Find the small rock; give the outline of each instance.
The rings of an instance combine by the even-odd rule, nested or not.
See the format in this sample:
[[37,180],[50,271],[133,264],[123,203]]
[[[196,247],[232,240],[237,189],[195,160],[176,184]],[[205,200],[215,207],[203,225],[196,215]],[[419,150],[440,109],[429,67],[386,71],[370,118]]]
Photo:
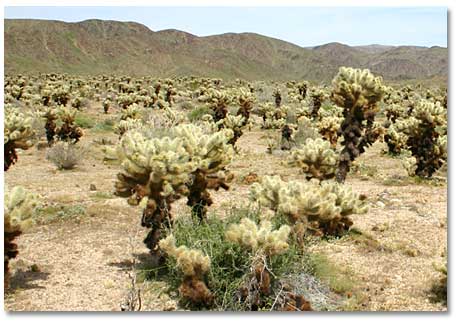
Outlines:
[[90,186],[89,190],[92,191],[96,191],[97,189],[95,185],[94,184],[90,184]]

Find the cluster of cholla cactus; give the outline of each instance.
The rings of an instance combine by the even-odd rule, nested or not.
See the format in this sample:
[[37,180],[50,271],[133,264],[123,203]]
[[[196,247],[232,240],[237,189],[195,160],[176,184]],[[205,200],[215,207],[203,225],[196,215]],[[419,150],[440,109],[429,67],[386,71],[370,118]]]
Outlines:
[[238,93],[237,99],[239,106],[239,108],[236,114],[242,116],[244,119],[244,124],[243,126],[247,124],[250,116],[250,113],[254,105],[255,101],[255,97],[251,92],[241,89],[239,95]]
[[253,184],[251,188],[251,199],[258,202],[262,206],[268,207],[274,211],[286,216],[291,224],[299,242],[303,242],[304,236],[307,232],[311,232],[317,235],[328,235],[339,236],[345,233],[353,223],[349,215],[364,213],[368,210],[363,197],[353,193],[350,187],[334,182],[320,182],[314,179],[308,182],[291,181],[287,182],[284,181],[278,176],[273,177],[264,177],[260,183]]
[[327,141],[323,140],[319,138],[315,139],[308,138],[302,146],[292,152],[289,158],[289,164],[300,167],[305,175],[307,180],[313,179],[313,178],[321,180],[330,179],[334,177],[337,166],[338,158],[338,154],[331,148],[331,144]]
[[16,163],[18,158],[16,150],[19,149],[26,150],[32,146],[32,138],[35,133],[32,128],[32,117],[26,116],[18,111],[16,108],[5,108],[4,133],[4,171],[7,171],[12,164]]
[[124,133],[131,129],[139,128],[144,125],[141,118],[142,116],[141,109],[138,105],[134,103],[129,106],[125,109],[123,109],[121,113],[120,120],[114,127],[114,131],[121,137]]
[[215,90],[211,88],[206,91],[206,94],[199,98],[198,99],[207,103],[207,104],[212,111],[213,118],[216,123],[223,119],[227,116],[228,112],[228,105],[231,103],[232,99],[229,94],[225,91],[221,91]]
[[392,139],[397,147],[406,148],[411,154],[410,160],[405,161],[405,165],[408,172],[422,177],[430,177],[447,161],[447,112],[443,106],[438,102],[434,103],[426,100],[421,100],[415,106],[410,117],[403,119],[398,119],[394,125],[395,130],[395,134],[392,135]]
[[243,218],[239,224],[231,224],[226,233],[226,239],[239,245],[243,248],[249,250],[251,254],[251,272],[240,288],[240,293],[242,301],[250,306],[250,310],[256,310],[263,306],[262,297],[270,295],[272,289],[270,271],[267,267],[267,259],[273,256],[286,252],[289,247],[288,240],[291,229],[288,225],[284,225],[276,230],[272,230],[273,224],[268,220],[264,220],[258,225],[253,221],[247,218]]
[[297,83],[297,87],[300,97],[303,99],[301,100],[305,100],[307,95],[308,86],[308,82],[304,81]]
[[233,137],[228,142],[234,146],[235,146],[237,140],[243,135],[243,131],[242,130],[245,125],[245,117],[241,115],[237,115],[235,116],[231,115],[227,115],[224,119],[220,120],[217,124],[218,128],[222,128],[229,129],[233,131]]
[[377,139],[380,134],[373,125],[376,114],[378,110],[378,104],[385,94],[386,90],[380,77],[375,77],[369,70],[365,70],[341,67],[338,73],[332,81],[332,100],[339,106],[343,108],[344,119],[340,128],[339,135],[343,136],[342,144],[344,147],[340,153],[339,162],[336,178],[338,182],[344,182],[347,174],[349,172],[351,163],[370,145]]
[[4,203],[4,273],[5,287],[7,287],[8,281],[9,262],[18,255],[18,249],[17,245],[14,241],[30,223],[33,212],[37,204],[36,196],[27,192],[21,187],[14,187],[11,191],[5,190]]
[[65,141],[74,144],[78,142],[83,133],[82,129],[75,124],[76,109],[70,108],[64,106],[60,106],[56,108],[49,108],[44,112],[43,116],[46,120],[45,127],[47,140],[49,145],[51,145],[57,140]]
[[158,242],[160,249],[166,253],[167,255],[176,259],[178,269],[182,272],[183,276],[182,282],[179,288],[179,292],[181,297],[190,301],[197,305],[210,305],[214,297],[205,282],[205,275],[209,272],[211,264],[209,256],[205,256],[201,251],[195,249],[191,249],[183,245],[179,247],[176,246],[176,242],[174,237],[171,233],[170,235]]
[[279,107],[275,107],[270,103],[265,103],[258,108],[262,116],[263,121],[262,126],[263,129],[278,129],[282,128],[285,124],[288,110],[288,107],[284,105]]
[[174,101],[174,100],[173,96],[177,94],[177,89],[175,88],[171,85],[169,85],[166,90],[165,95],[165,100],[171,107]]
[[172,203],[183,196],[188,197],[188,205],[192,207],[192,211],[202,219],[206,213],[206,207],[213,204],[208,189],[228,188],[226,182],[231,180],[230,176],[224,172],[225,166],[229,164],[233,153],[232,146],[227,142],[233,135],[230,130],[223,130],[210,135],[206,134],[197,126],[183,124],[170,129],[170,134],[160,138],[147,136],[149,130],[137,129],[129,131],[122,137],[117,150],[118,157],[122,162],[123,171],[117,175],[118,180],[115,185],[117,195],[128,198],[128,204],[137,205],[145,198],[144,202],[145,206],[141,225],[151,229],[144,241],[153,254],[158,256],[158,242],[165,230],[172,222],[170,212]]

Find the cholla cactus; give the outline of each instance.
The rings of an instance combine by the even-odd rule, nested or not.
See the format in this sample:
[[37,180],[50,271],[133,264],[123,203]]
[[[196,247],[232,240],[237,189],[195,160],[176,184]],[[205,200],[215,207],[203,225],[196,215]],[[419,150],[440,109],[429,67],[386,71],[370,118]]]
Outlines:
[[290,160],[290,164],[300,167],[305,174],[307,180],[314,178],[321,180],[334,178],[338,160],[338,155],[331,147],[330,143],[321,139],[316,139],[314,140],[310,138],[306,140],[305,144],[298,149],[292,152],[289,158]]
[[259,226],[253,221],[247,218],[241,220],[240,224],[232,224],[226,232],[226,239],[252,251],[253,255],[261,255],[268,257],[284,253],[289,248],[288,240],[290,231],[290,227],[286,225],[281,226],[278,230],[272,230],[272,223],[268,220],[262,221]]
[[247,218],[243,218],[239,224],[232,224],[226,232],[226,239],[232,242],[236,243],[242,247],[251,251],[251,266],[252,272],[240,289],[241,295],[251,307],[251,309],[258,308],[261,304],[261,295],[270,295],[271,289],[271,279],[269,270],[267,267],[267,259],[272,256],[281,254],[287,251],[289,247],[288,240],[291,229],[287,224],[282,226],[277,230],[272,230],[272,223],[268,220],[262,221],[259,226],[253,221]]
[[134,103],[130,105],[126,108],[127,109],[122,110],[120,119],[122,120],[133,119],[140,119],[141,117],[141,107],[138,105]]
[[205,256],[201,251],[195,249],[191,249],[185,246],[176,247],[175,237],[172,234],[159,242],[160,249],[162,249],[167,255],[176,259],[177,265],[184,275],[183,281],[179,289],[180,295],[196,304],[207,304],[209,305],[213,298],[212,294],[204,281],[205,274],[209,272],[211,263],[209,256]]
[[173,96],[177,94],[177,90],[171,85],[166,89],[165,97],[165,101],[171,106],[174,100],[173,101]]
[[171,204],[182,196],[188,196],[188,204],[197,215],[202,218],[206,212],[206,206],[213,204],[207,189],[217,190],[221,188],[228,189],[226,182],[230,180],[229,176],[223,173],[224,168],[230,161],[234,150],[227,142],[233,133],[229,130],[221,131],[210,135],[204,134],[200,128],[194,125],[179,125],[170,130],[166,137],[154,138],[148,135],[149,129],[134,129],[124,134],[118,148],[118,157],[122,162],[123,172],[118,174],[118,181],[116,185],[116,194],[123,197],[127,197],[130,204],[138,205],[143,198],[147,199],[141,225],[152,229],[144,241],[154,255],[158,255],[158,241],[161,236],[164,227],[168,227],[171,222],[170,214]]
[[254,95],[250,92],[240,89],[240,92],[237,97],[237,100],[240,107],[237,113],[237,115],[241,115],[244,119],[243,126],[246,125],[249,119],[250,115],[250,113],[254,105],[255,100],[256,100]]
[[[338,182],[344,182],[352,161],[353,161],[371,144],[376,140],[377,136],[374,132],[373,125],[375,115],[378,110],[377,104],[382,99],[385,94],[386,88],[383,86],[381,77],[376,77],[368,70],[364,70],[342,67],[332,82],[332,100],[338,105],[344,109],[343,113],[345,118],[340,129],[339,136],[343,135],[344,139],[342,143],[344,147],[341,153],[336,178]],[[362,125],[365,120],[365,126]]]
[[135,96],[132,94],[119,94],[116,99],[118,105],[123,109],[125,109],[132,104],[135,103]]
[[4,271],[5,287],[7,286],[9,266],[9,261],[17,256],[18,253],[17,246],[13,241],[22,233],[23,229],[30,225],[32,214],[38,202],[35,195],[28,193],[21,187],[14,187],[11,191],[5,190],[4,203]]
[[56,111],[56,115],[60,118],[58,119],[63,123],[60,127],[56,129],[56,134],[59,140],[66,141],[73,143],[77,143],[83,134],[83,132],[80,127],[79,127],[74,124],[76,113],[77,111],[71,108],[68,108],[64,106],[59,106]]
[[317,88],[313,88],[310,92],[310,96],[312,100],[313,106],[311,112],[311,117],[315,120],[318,116],[318,111],[320,110],[322,103],[326,97],[326,93],[324,90]]
[[231,115],[227,115],[225,118],[216,123],[219,128],[223,128],[221,127],[222,125],[225,129],[229,129],[233,131],[233,136],[229,141],[229,143],[233,146],[235,146],[236,142],[243,134],[242,129],[245,124],[245,120],[244,116],[240,115],[235,116]]
[[331,143],[332,147],[336,148],[338,137],[338,133],[340,129],[340,126],[344,119],[341,117],[331,116],[329,117],[325,117],[320,120],[316,125],[317,128],[319,133],[321,134],[323,138]]
[[387,118],[391,123],[394,123],[397,119],[401,117],[405,117],[407,112],[405,107],[399,104],[392,103],[386,107],[384,111]]
[[16,149],[21,149],[26,150],[32,146],[32,142],[31,140],[35,133],[32,128],[33,119],[32,118],[21,113],[15,108],[5,109],[4,132],[4,171],[7,171],[12,164],[16,163],[18,158],[17,156]]
[[297,84],[297,88],[299,92],[299,94],[303,100],[306,98],[308,86],[308,82],[306,81],[304,81]]
[[67,86],[61,86],[57,88],[51,93],[51,96],[53,100],[57,105],[61,105],[66,106],[69,100],[70,100],[70,96],[69,87]]
[[314,179],[307,183],[292,181],[286,183],[277,176],[275,177],[264,177],[261,182],[253,184],[251,188],[251,199],[259,202],[262,206],[266,206],[273,210],[286,216],[292,225],[299,241],[302,242],[305,232],[309,230],[321,235],[340,235],[347,231],[353,223],[349,216],[352,214],[359,214],[367,211],[366,205],[358,195],[354,194],[349,187],[336,183],[324,182],[320,183]]
[[416,175],[417,161],[415,157],[411,156],[411,154],[410,152],[406,150],[402,150],[401,152],[402,158],[401,162],[403,167],[407,172],[409,176],[414,176]]
[[228,111],[227,107],[231,100],[230,96],[224,91],[219,91],[211,89],[209,91],[209,96],[207,100],[210,107],[213,111],[213,113],[214,121],[217,122],[223,119],[227,116]]
[[447,142],[446,127],[447,123],[446,116],[446,112],[439,102],[433,103],[426,100],[418,102],[413,111],[411,116],[402,123],[401,130],[407,137],[406,145],[411,154],[417,161],[417,167],[415,171],[416,176],[429,177],[444,164],[447,158]]
[[274,89],[272,96],[274,97],[275,101],[275,105],[278,109],[281,105],[282,98],[281,96],[281,92],[279,88],[275,88],[277,89]]
[[107,114],[110,108],[111,100],[107,98],[105,100],[104,98],[103,105],[103,109],[105,114]]
[[122,163],[123,171],[117,175],[118,180],[115,185],[117,195],[128,198],[128,202],[132,205],[138,205],[145,196],[147,200],[141,223],[144,227],[151,228],[144,242],[154,255],[159,257],[158,242],[163,233],[164,227],[168,227],[171,222],[170,215],[171,203],[180,198],[180,194],[187,194],[186,184],[189,180],[189,175],[194,169],[194,164],[183,146],[181,137],[172,139],[168,137],[158,138],[147,138],[139,128],[126,133],[121,139],[117,152],[119,159]]
[[135,119],[129,118],[125,120],[120,120],[114,127],[114,129],[115,133],[119,135],[120,137],[124,134],[129,130],[140,128],[144,126],[144,123],[139,119]]
[[192,207],[192,213],[196,215],[201,219],[206,215],[207,209],[213,202],[209,193],[208,189],[218,190],[222,187],[225,191],[229,189],[228,183],[232,178],[232,176],[224,172],[225,168],[231,161],[234,151],[228,141],[233,137],[233,132],[227,129],[211,134],[206,134],[198,127],[194,125],[182,125],[174,129],[174,134],[183,139],[183,145],[190,158],[194,165],[194,169],[191,173],[192,180],[188,184],[188,200],[187,205]]

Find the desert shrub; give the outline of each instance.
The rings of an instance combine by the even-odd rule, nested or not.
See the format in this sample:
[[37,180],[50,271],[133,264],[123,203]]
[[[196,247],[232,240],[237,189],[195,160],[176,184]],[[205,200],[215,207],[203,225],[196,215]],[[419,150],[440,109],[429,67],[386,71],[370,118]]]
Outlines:
[[209,107],[205,106],[199,106],[190,111],[187,115],[188,119],[192,122],[194,122],[202,119],[203,116],[212,113],[212,111]]
[[112,131],[115,124],[115,120],[113,119],[104,119],[103,121],[96,124],[95,125],[93,128],[95,131],[108,132]]
[[78,146],[74,144],[60,141],[52,147],[47,150],[46,157],[47,160],[50,161],[59,169],[69,170],[75,168],[82,158],[83,150]]
[[95,125],[95,123],[94,118],[89,116],[82,113],[77,113],[75,117],[75,119],[74,123],[79,127],[87,129],[93,128]]

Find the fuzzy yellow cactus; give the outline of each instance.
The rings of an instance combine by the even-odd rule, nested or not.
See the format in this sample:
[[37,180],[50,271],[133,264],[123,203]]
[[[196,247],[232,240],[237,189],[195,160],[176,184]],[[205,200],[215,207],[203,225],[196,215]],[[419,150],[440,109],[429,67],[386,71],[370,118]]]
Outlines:
[[4,262],[5,284],[7,284],[7,278],[9,261],[17,256],[18,253],[17,246],[13,241],[21,234],[23,230],[29,226],[32,222],[31,217],[38,203],[37,197],[33,194],[29,193],[22,187],[14,187],[11,191],[5,190],[4,203]]
[[177,248],[174,236],[172,234],[158,242],[159,246],[167,255],[176,259],[177,266],[183,274],[184,276],[182,283],[179,289],[181,296],[197,304],[209,304],[213,298],[212,294],[204,281],[205,274],[209,272],[211,264],[210,256],[206,256],[200,251],[195,249],[191,249],[183,245]]
[[171,204],[182,196],[188,196],[188,205],[192,207],[192,211],[202,219],[206,213],[206,206],[212,205],[212,200],[207,189],[217,190],[221,188],[228,189],[227,181],[231,180],[230,176],[224,173],[225,167],[230,163],[233,153],[232,147],[228,142],[233,134],[231,130],[224,130],[211,134],[205,134],[198,125],[182,124],[166,131],[163,137],[155,137],[148,128],[133,129],[124,134],[117,149],[117,154],[124,171],[118,175],[118,180],[116,184],[116,194],[122,197],[127,197],[130,204],[138,205],[145,196],[148,200],[143,216],[142,225],[152,229],[145,241],[148,247],[156,254],[158,240],[161,235],[162,228],[169,225],[172,221],[170,215]]
[[144,126],[144,123],[141,121],[143,120],[129,118],[125,120],[120,120],[113,128],[115,133],[121,136],[127,132],[129,130],[140,128]]
[[141,108],[138,104],[134,103],[130,105],[127,108],[122,110],[120,119],[122,120],[133,119],[140,119],[141,117]]
[[417,167],[415,171],[416,175],[424,177],[430,177],[447,161],[447,110],[438,102],[434,103],[427,100],[421,100],[416,104],[410,117],[399,122],[398,127],[400,132],[404,134],[405,144],[412,155],[416,160]]
[[245,124],[245,117],[241,115],[234,116],[232,115],[228,115],[223,119],[222,119],[217,123],[218,127],[223,126],[223,128],[232,130],[233,132],[233,137],[228,142],[234,146],[235,146],[236,142],[241,135],[243,134],[242,129]]
[[5,109],[4,130],[4,171],[7,171],[12,164],[16,163],[18,157],[17,156],[16,149],[20,149],[25,150],[29,148],[33,145],[32,138],[35,134],[32,125],[33,121],[32,117],[24,115],[15,108]]
[[208,189],[218,190],[221,188],[228,190],[229,188],[227,182],[231,180],[231,175],[224,173],[225,168],[231,161],[234,154],[234,150],[230,144],[231,140],[234,136],[232,130],[226,129],[210,134],[205,134],[200,127],[193,125],[181,125],[180,127],[176,127],[173,132],[175,135],[183,139],[183,146],[189,155],[191,160],[194,165],[194,169],[191,174],[191,180],[188,184],[189,191],[187,204],[192,208],[192,212],[200,218],[202,218],[206,215],[207,207],[213,203],[210,195]]
[[207,273],[210,269],[211,262],[209,256],[205,256],[202,252],[196,249],[191,249],[183,245],[177,248],[174,236],[172,234],[163,239],[159,241],[159,246],[166,254],[175,258],[177,262],[177,267],[182,271],[185,276],[197,277],[201,277]]
[[262,220],[258,226],[254,221],[244,217],[239,224],[231,224],[226,233],[226,239],[239,245],[242,247],[251,251],[251,272],[240,288],[240,294],[251,307],[257,309],[261,304],[261,296],[270,294],[271,290],[271,278],[268,266],[268,259],[273,256],[286,252],[289,247],[288,240],[291,228],[285,224],[276,230],[272,229],[272,223],[268,220]]
[[260,205],[269,207],[269,208],[286,216],[293,225],[299,240],[302,240],[305,232],[310,230],[318,234],[337,235],[341,235],[353,224],[349,216],[353,214],[365,213],[367,210],[367,206],[358,195],[352,192],[351,188],[335,182],[319,182],[314,179],[306,183],[294,181],[284,182],[278,176],[274,177],[264,177],[261,182],[253,184],[251,188],[251,199],[260,203]]
[[307,180],[314,178],[321,180],[334,178],[338,160],[338,155],[331,147],[330,142],[320,139],[312,139],[308,138],[300,148],[293,151],[289,157],[289,164],[297,166],[301,168],[305,175]]
[[255,96],[249,91],[243,90],[245,89],[240,89],[240,90],[237,96],[237,100],[240,107],[237,113],[237,115],[242,116],[243,118],[243,127],[248,122],[250,115],[250,113],[253,107],[256,100]]
[[171,203],[180,198],[180,194],[187,194],[187,188],[186,184],[190,178],[190,174],[194,169],[194,165],[183,145],[181,137],[172,139],[168,137],[158,138],[148,138],[138,128],[128,132],[122,137],[117,150],[118,158],[121,162],[123,171],[117,175],[118,180],[115,185],[117,195],[129,198],[127,203],[138,205],[143,198],[147,197],[148,201],[143,213],[142,225],[151,229],[144,242],[154,255],[158,255],[158,240],[161,235],[164,226],[170,224],[170,213]]
[[262,220],[259,226],[253,221],[248,218],[243,218],[239,224],[231,224],[226,233],[226,239],[232,242],[236,243],[245,248],[250,249],[255,254],[261,253],[265,256],[271,256],[284,253],[289,247],[288,240],[291,229],[286,225],[281,226],[278,230],[272,230],[272,223],[268,220]]
[[343,135],[344,139],[341,143],[344,147],[341,152],[336,178],[338,182],[344,182],[347,174],[349,172],[351,163],[370,145],[377,139],[378,135],[373,128],[374,119],[379,108],[377,104],[381,101],[386,93],[387,89],[383,84],[381,77],[376,77],[368,70],[341,67],[338,73],[332,81],[332,100],[339,106],[343,108],[344,119],[338,136]]
[[316,126],[318,130],[318,131],[322,136],[323,138],[331,143],[332,147],[335,147],[337,143],[339,130],[340,130],[341,124],[343,122],[343,118],[342,117],[332,116],[327,116],[329,117],[325,117],[321,118],[321,120],[317,122]]

